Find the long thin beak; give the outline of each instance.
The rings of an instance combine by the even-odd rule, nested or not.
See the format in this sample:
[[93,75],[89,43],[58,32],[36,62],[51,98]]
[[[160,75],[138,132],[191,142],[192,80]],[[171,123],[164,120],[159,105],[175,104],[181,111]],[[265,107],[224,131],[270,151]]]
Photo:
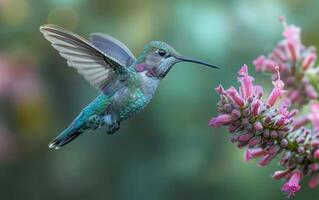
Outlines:
[[219,67],[215,66],[205,62],[190,58],[184,57],[178,57],[177,59],[184,62],[190,62],[199,64],[214,68],[219,69]]

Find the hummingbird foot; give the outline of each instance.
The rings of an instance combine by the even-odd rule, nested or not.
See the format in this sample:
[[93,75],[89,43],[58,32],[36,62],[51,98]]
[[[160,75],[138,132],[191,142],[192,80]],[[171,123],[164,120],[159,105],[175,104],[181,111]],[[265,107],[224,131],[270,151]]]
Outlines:
[[110,115],[106,115],[104,118],[104,121],[107,126],[107,128],[106,133],[108,134],[112,134],[116,132],[118,129],[119,131],[120,125],[120,124],[113,116],[109,114]]
[[106,133],[111,135],[112,134],[116,132],[118,129],[119,131],[120,126],[118,122],[116,122],[114,123],[107,128]]

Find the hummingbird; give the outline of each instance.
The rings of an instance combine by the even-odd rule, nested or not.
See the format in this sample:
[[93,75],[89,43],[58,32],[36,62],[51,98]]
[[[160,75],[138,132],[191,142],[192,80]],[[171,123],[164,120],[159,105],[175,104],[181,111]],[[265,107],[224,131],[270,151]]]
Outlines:
[[128,48],[123,43],[109,35],[98,33],[91,33],[89,41],[70,31],[55,25],[48,24],[40,27],[40,31],[51,44],[67,62],[68,66],[75,68],[91,85],[97,89],[100,93],[93,101],[86,106],[67,128],[48,144],[50,149],[58,149],[67,144],[83,133],[95,130],[104,127],[107,134],[112,134],[119,130],[121,122],[133,116],[144,108],[151,100],[160,82],[167,74],[174,65],[180,62],[190,62],[199,64],[214,68],[218,67],[205,62],[183,56],[165,42],[159,41],[152,41],[145,45],[142,51],[136,58]]

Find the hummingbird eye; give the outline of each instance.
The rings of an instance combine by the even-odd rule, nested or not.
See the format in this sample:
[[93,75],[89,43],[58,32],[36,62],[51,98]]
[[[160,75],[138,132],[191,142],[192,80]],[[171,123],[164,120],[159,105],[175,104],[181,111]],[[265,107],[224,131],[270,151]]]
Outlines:
[[162,57],[164,57],[166,55],[166,51],[162,49],[160,49],[156,52]]

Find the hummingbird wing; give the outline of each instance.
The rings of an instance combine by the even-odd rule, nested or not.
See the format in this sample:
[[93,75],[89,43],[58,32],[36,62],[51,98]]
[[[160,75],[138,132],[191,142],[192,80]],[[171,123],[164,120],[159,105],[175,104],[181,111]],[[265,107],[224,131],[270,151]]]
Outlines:
[[96,88],[101,91],[105,90],[105,88],[115,80],[119,76],[125,76],[130,73],[125,63],[123,63],[119,60],[111,55],[107,54],[96,47],[88,41],[84,39],[76,34],[55,25],[44,25],[40,27],[40,29],[46,39],[51,42],[53,47],[58,50],[60,55],[66,59],[69,66],[75,68],[82,75]]
[[91,34],[90,35],[90,40],[93,45],[108,55],[112,56],[118,60],[127,67],[131,66],[136,60],[135,56],[132,53],[123,43],[116,39],[111,36],[105,34],[99,33],[93,33]]

